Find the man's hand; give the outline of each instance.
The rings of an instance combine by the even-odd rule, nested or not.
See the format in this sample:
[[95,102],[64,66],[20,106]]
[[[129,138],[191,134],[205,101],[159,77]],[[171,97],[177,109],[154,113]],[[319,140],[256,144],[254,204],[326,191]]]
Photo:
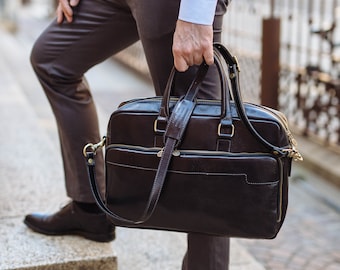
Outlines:
[[73,21],[73,12],[72,7],[74,7],[78,5],[80,1],[81,0],[59,0],[59,3],[57,9],[57,21],[59,24],[63,22],[64,18],[69,22],[69,23]]
[[177,22],[173,40],[173,45],[172,49],[174,58],[174,63],[175,67],[178,71],[183,72],[187,70],[190,66],[195,65],[199,65],[205,60],[208,65],[212,64],[214,63],[213,52],[213,28],[209,25],[205,25],[195,24],[179,20]]

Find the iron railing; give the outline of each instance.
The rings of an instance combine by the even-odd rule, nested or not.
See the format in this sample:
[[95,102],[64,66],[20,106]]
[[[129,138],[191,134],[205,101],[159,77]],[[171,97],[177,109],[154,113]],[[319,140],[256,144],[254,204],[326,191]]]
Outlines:
[[[280,19],[280,37],[279,41],[280,55],[279,90],[278,98],[280,110],[284,111],[295,131],[311,138],[316,139],[325,144],[340,149],[340,56],[340,12],[340,0],[238,0],[232,2],[228,13],[225,17],[223,42],[238,56],[242,70],[241,75],[241,82],[246,101],[261,102],[261,70],[263,55],[266,51],[262,52],[264,36],[263,27],[265,20],[269,18]],[[265,39],[274,46],[276,41]]]
[[[263,62],[265,58],[267,70],[271,52],[262,50],[278,43],[280,61],[279,66],[277,87],[266,89],[277,93],[278,107],[287,116],[293,130],[318,141],[325,145],[332,146],[332,149],[340,150],[340,122],[339,118],[340,96],[340,73],[337,55],[340,50],[340,27],[337,27],[340,22],[339,10],[340,0],[234,0],[224,20],[223,43],[237,56],[242,70],[240,76],[244,100],[261,104],[264,94],[264,87],[267,82],[262,81]],[[149,74],[141,46],[138,42],[117,56],[117,57],[145,74]],[[280,34],[278,39],[271,39],[270,33],[264,32],[264,25],[272,22],[276,24],[279,19],[279,28]],[[275,60],[272,67],[276,67]]]

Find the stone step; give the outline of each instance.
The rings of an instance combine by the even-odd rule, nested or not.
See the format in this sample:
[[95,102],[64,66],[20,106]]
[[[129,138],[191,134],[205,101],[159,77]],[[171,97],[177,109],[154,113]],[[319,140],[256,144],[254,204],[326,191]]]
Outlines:
[[88,270],[98,269],[103,270],[117,270],[117,258],[113,251],[110,243],[98,243],[80,238],[75,236],[59,237],[53,237],[43,236],[29,231],[22,221],[20,214],[18,217],[11,217],[1,218],[0,233],[0,239],[1,245],[0,250],[1,254],[0,261],[0,269],[12,270],[13,269],[19,270],[23,269],[28,270]]
[[[32,232],[22,222],[25,214],[35,211],[53,212],[59,209],[48,208],[52,206],[57,207],[67,200],[64,187],[61,162],[56,144],[52,142],[46,131],[41,124],[32,105],[27,99],[18,83],[18,79],[25,74],[31,76],[23,67],[15,72],[6,63],[5,56],[14,60],[20,52],[15,55],[1,55],[0,68],[1,93],[0,104],[0,111],[2,127],[0,131],[1,150],[0,161],[0,180],[1,184],[0,197],[0,269],[46,269],[50,270],[71,269],[100,269],[107,270],[117,269],[117,260],[110,243],[98,243],[77,237],[47,237]],[[10,51],[8,46],[14,50],[20,50],[10,41],[11,37],[3,34],[0,50],[6,52]],[[32,84],[36,77],[32,76]]]

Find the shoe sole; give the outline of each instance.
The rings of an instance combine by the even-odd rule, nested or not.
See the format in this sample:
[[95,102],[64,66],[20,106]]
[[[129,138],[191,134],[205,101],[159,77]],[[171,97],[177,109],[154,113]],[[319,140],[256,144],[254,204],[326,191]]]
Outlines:
[[59,232],[46,231],[40,228],[36,227],[25,220],[24,221],[24,222],[27,226],[28,227],[35,232],[46,235],[51,236],[55,236],[74,235],[83,237],[86,239],[98,242],[110,242],[114,240],[115,238],[115,231],[111,234],[98,234],[86,232],[78,230],[71,230],[67,231]]

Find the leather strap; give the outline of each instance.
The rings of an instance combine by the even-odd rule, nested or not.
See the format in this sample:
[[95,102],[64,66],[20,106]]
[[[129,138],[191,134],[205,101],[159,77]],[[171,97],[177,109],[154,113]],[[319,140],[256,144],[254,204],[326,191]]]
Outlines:
[[182,137],[196,104],[195,98],[199,90],[199,86],[208,70],[208,66],[204,63],[200,66],[199,78],[200,82],[197,84],[197,76],[187,93],[185,97],[177,102],[172,112],[164,135],[166,140],[155,178],[147,204],[141,217],[135,220],[127,219],[116,214],[107,207],[103,201],[96,183],[95,170],[95,151],[86,152],[87,165],[91,188],[98,206],[111,218],[121,223],[125,223],[127,225],[136,225],[147,221],[152,215],[158,203],[172,156],[175,149]]
[[234,102],[236,106],[238,114],[241,119],[251,134],[263,145],[267,148],[270,152],[278,157],[288,156],[289,152],[285,151],[286,149],[274,145],[269,142],[259,134],[250,121],[246,113],[241,96],[239,81],[239,70],[238,63],[235,57],[231,55],[229,51],[222,45],[218,43],[214,43],[214,49],[218,51],[223,57],[225,61],[228,65],[229,71],[229,77],[231,84],[231,88]]
[[[172,90],[175,84],[176,83],[174,83],[177,72],[175,68],[176,67],[173,67],[170,73],[164,93],[163,98],[161,103],[160,114],[159,113],[160,118],[164,119],[168,119],[168,118],[170,114],[169,103]],[[194,89],[198,89],[196,88],[201,84],[204,79],[209,67],[206,63],[202,63],[199,68],[187,92],[187,99],[193,99],[194,97],[189,95],[197,94],[198,93],[190,90]]]
[[86,156],[88,173],[91,187],[93,194],[97,204],[101,209],[105,213],[112,219],[124,224],[129,225],[137,225],[143,223],[149,219],[153,213],[155,209],[159,199],[162,189],[166,175],[173,151],[175,148],[177,141],[172,139],[168,139],[161,158],[150,195],[149,200],[141,217],[135,220],[131,220],[120,216],[111,211],[106,205],[103,200],[98,188],[96,180],[95,167],[95,152],[87,152]]

